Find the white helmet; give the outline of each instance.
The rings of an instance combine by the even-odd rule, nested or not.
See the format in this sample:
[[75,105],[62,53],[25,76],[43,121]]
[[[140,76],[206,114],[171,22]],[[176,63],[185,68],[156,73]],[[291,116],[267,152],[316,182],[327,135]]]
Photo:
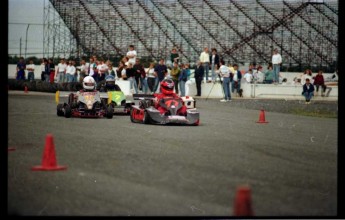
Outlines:
[[94,90],[95,88],[95,82],[94,78],[90,76],[86,76],[83,80],[83,88],[86,90]]

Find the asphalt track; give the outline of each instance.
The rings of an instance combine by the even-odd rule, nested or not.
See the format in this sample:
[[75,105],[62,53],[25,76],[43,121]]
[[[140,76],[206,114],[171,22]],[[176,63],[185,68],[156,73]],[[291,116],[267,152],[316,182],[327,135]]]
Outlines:
[[[86,119],[57,117],[54,94],[35,95],[29,94],[9,94],[8,120],[9,128],[8,147],[14,147],[15,151],[8,152],[8,213],[12,215],[63,216],[233,216],[234,200],[237,187],[247,185],[251,190],[253,212],[257,216],[332,216],[337,214],[337,119],[312,117],[265,111],[267,124],[256,123],[259,118],[259,111],[232,106],[236,99],[231,103],[220,103],[218,99],[212,100],[198,99],[197,106],[201,116],[200,126],[167,126],[135,124],[130,122],[129,116],[116,116],[112,119]],[[31,171],[31,167],[41,163],[47,133],[53,134],[58,165],[68,165],[66,171]]]

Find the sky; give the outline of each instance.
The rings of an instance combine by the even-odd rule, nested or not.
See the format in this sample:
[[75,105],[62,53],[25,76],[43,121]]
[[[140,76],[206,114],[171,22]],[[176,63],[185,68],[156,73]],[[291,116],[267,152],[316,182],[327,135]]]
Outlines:
[[29,23],[29,28],[27,34],[27,56],[33,56],[42,57],[43,47],[43,22],[44,2],[49,0],[8,0],[8,54],[11,55],[20,55],[20,37],[21,39],[21,55],[25,56],[26,35],[26,31]]

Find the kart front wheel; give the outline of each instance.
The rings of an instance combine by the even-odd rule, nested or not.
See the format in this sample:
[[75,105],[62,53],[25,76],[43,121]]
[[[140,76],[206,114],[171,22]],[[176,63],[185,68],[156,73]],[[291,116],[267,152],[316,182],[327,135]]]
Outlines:
[[113,118],[114,110],[112,106],[110,104],[106,109],[106,117],[109,119]]
[[57,107],[57,116],[63,116],[64,114],[63,110],[62,112],[63,104],[58,104]]
[[65,113],[64,114],[66,118],[70,118],[72,113],[71,108],[69,105],[66,105],[65,108]]

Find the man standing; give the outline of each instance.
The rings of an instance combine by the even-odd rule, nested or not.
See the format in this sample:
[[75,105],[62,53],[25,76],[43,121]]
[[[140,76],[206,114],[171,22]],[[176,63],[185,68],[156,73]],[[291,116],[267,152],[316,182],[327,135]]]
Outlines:
[[61,83],[65,82],[66,81],[65,77],[67,65],[66,66],[65,59],[63,58],[61,58],[60,63],[58,65],[57,72],[56,70],[55,77],[53,78],[58,78],[58,82]]
[[212,54],[210,56],[211,66],[212,80],[215,84],[216,76],[215,70],[217,70],[219,66],[219,54],[218,56],[217,51],[214,47],[212,50]]
[[160,59],[158,66],[157,64],[154,70],[155,74],[157,75],[154,89],[153,91],[156,92],[158,88],[158,86],[161,81],[163,81],[166,76],[167,72],[167,67],[164,63],[164,59]]
[[134,45],[129,45],[129,50],[126,55],[127,59],[128,57],[128,62],[133,64],[131,65],[134,66],[136,62],[135,63],[136,59],[137,53],[134,49]]
[[202,64],[203,65],[206,76],[206,82],[208,83],[212,81],[208,80],[209,67],[210,61],[210,56],[208,51],[208,47],[205,47],[203,52],[201,54],[199,59]]
[[231,101],[230,86],[230,71],[229,67],[226,66],[224,61],[220,61],[220,65],[221,65],[219,69],[220,76],[223,77],[223,85],[224,95],[224,99],[220,100],[222,102],[226,102]]
[[204,69],[201,62],[199,61],[195,69],[194,75],[196,84],[197,91],[197,95],[195,96],[201,96],[201,83],[203,79],[204,73]]
[[18,63],[17,62],[16,72],[17,70],[16,79],[19,80],[25,80],[25,73],[26,65],[23,57],[20,57],[20,59]]
[[35,63],[34,65],[32,58],[29,62],[29,66],[28,64],[26,69],[28,70],[28,80],[31,81],[29,82],[34,81],[35,75],[34,77]]
[[279,84],[279,78],[280,66],[282,62],[282,58],[280,54],[278,53],[278,49],[276,49],[278,48],[274,49],[272,57],[273,73],[273,82],[277,84],[278,82]]

